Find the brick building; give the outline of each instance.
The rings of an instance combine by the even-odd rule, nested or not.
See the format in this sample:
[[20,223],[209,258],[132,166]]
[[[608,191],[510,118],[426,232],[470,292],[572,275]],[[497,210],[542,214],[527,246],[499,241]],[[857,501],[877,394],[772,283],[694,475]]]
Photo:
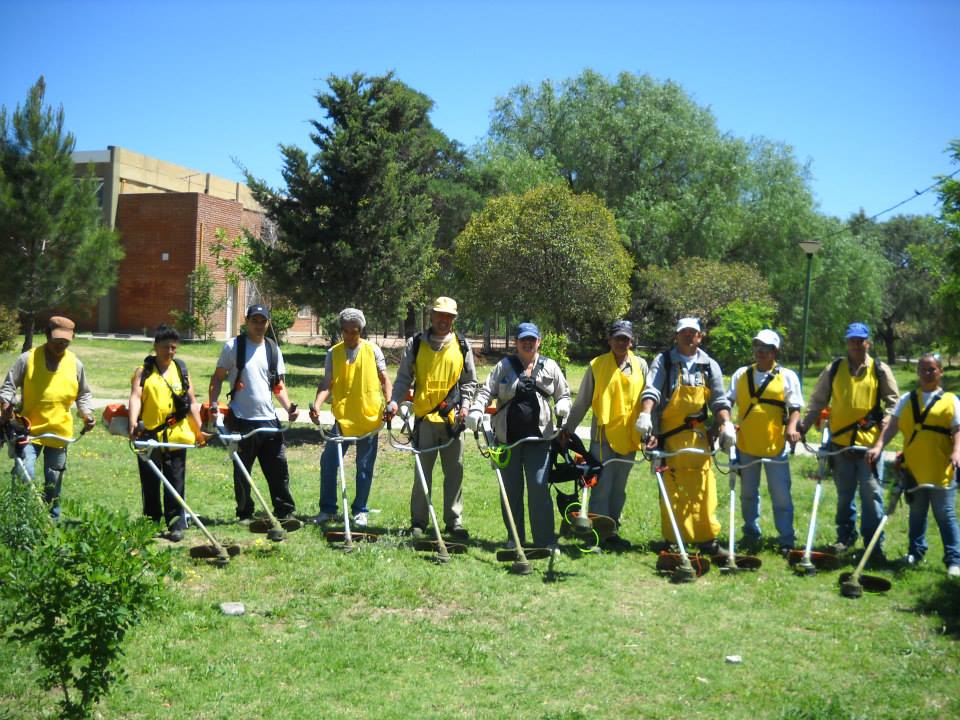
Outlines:
[[[90,163],[101,182],[99,195],[105,223],[119,232],[126,255],[119,268],[117,285],[98,304],[95,315],[88,322],[80,321],[80,329],[108,333],[151,333],[158,324],[171,322],[170,310],[189,310],[188,275],[202,263],[210,269],[218,296],[226,301],[214,322],[219,338],[237,333],[247,304],[259,300],[255,289],[242,280],[238,287],[228,285],[223,270],[217,267],[210,251],[218,230],[223,230],[230,241],[245,229],[259,237],[264,221],[263,212],[245,185],[112,146],[103,151],[73,153],[78,174],[85,174]],[[312,335],[316,324],[309,310],[304,308],[289,333],[294,336]],[[223,256],[234,257],[237,251],[228,247]]]

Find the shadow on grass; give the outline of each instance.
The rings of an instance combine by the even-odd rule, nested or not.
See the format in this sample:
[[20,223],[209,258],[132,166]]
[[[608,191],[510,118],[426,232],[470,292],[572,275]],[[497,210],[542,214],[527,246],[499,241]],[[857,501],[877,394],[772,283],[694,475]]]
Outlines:
[[919,600],[913,610],[921,614],[935,614],[939,616],[944,628],[944,634],[955,640],[960,640],[960,582],[945,578],[934,586],[932,594]]

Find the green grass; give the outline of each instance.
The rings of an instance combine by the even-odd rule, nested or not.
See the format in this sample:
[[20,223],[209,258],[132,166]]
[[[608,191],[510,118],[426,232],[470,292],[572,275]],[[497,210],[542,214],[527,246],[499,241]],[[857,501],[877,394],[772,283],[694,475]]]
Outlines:
[[[551,577],[542,561],[532,576],[516,577],[495,561],[493,551],[504,539],[495,477],[470,442],[465,457],[465,520],[474,538],[468,553],[441,567],[402,546],[413,474],[410,458],[389,448],[382,440],[371,500],[372,522],[387,531],[380,541],[347,555],[329,546],[311,525],[275,545],[235,524],[230,460],[222,449],[211,448],[190,452],[186,497],[220,539],[242,543],[245,551],[221,571],[189,559],[185,546],[171,548],[185,576],[171,585],[166,611],[129,635],[125,665],[129,676],[97,709],[104,720],[160,718],[502,718],[950,718],[960,716],[960,583],[948,583],[939,560],[942,549],[931,518],[929,562],[910,572],[871,571],[894,581],[890,594],[851,600],[839,596],[836,572],[796,578],[772,551],[760,552],[764,567],[757,573],[723,578],[715,570],[691,585],[677,586],[656,575],[648,544],[660,537],[655,481],[646,466],[636,468],[629,483],[623,533],[636,547],[621,555],[584,555],[568,541]],[[98,429],[72,447],[63,491],[67,503],[99,503],[139,514],[139,489],[135,461],[124,441]],[[36,662],[28,652],[8,643],[0,644],[0,718],[39,718],[51,714],[56,696],[35,689]],[[288,433],[292,491],[303,516],[317,511],[319,448],[314,431],[301,425]],[[798,534],[805,535],[814,484],[805,477],[815,462],[796,456],[794,488]],[[144,349],[123,353],[119,344],[89,367],[105,388],[111,373],[129,372]],[[892,558],[906,551],[906,514],[901,507],[889,524],[887,551]],[[817,544],[832,542],[835,493],[828,481],[820,515]],[[295,349],[296,367],[309,377],[322,361],[321,351]],[[189,347],[182,353],[196,370],[214,362],[216,349]],[[217,606],[226,600],[246,603],[245,617],[223,617]],[[727,492],[721,475],[719,517],[726,528]],[[96,343],[77,343],[77,354],[86,361]],[[764,502],[763,528],[772,533],[769,503]],[[183,545],[203,542],[198,530],[190,530]],[[740,666],[724,662],[727,655],[742,655]],[[307,381],[293,393],[313,393]]]

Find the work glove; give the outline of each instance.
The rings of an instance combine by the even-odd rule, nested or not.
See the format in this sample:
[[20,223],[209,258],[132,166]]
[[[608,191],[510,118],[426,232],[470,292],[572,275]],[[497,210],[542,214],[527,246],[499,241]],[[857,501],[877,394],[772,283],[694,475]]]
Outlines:
[[86,414],[83,418],[83,428],[82,432],[85,433],[93,429],[96,425],[96,417],[92,414]]
[[482,416],[482,411],[474,410],[469,413],[466,419],[466,427],[472,432],[476,433],[479,427]]
[[641,412],[638,416],[635,426],[637,431],[641,436],[642,439],[646,440],[652,432],[652,427],[653,429],[651,414],[647,412]]
[[569,399],[562,399],[556,403],[555,412],[559,422],[562,426],[568,416],[570,411],[570,403]]
[[724,450],[728,450],[736,444],[736,429],[733,423],[729,421],[727,421],[722,424],[719,440],[720,440],[720,447]]

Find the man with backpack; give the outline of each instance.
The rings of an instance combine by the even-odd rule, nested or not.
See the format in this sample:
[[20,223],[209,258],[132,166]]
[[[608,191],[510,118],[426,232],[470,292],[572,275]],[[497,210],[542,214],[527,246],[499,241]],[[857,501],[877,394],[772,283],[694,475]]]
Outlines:
[[[797,428],[803,403],[802,390],[796,373],[779,365],[777,361],[781,343],[780,336],[772,329],[759,330],[753,340],[754,363],[737,369],[731,377],[728,399],[738,407],[737,454],[739,465],[746,466],[740,471],[741,487],[740,492],[744,539],[747,545],[758,547],[761,539],[759,486],[762,467],[766,475],[780,552],[785,555],[795,546],[795,533],[793,525],[794,510],[791,495],[792,480],[787,454],[787,441],[794,445],[802,439]],[[760,464],[764,457],[777,462]]]
[[[430,312],[431,326],[425,332],[416,334],[407,341],[401,359],[388,408],[388,416],[394,416],[410,389],[414,389],[413,409],[414,421],[412,442],[418,448],[434,448],[453,441],[442,450],[421,454],[421,462],[427,486],[432,493],[432,472],[439,452],[444,475],[444,502],[443,513],[446,531],[459,540],[469,537],[462,521],[463,440],[462,431],[469,404],[476,388],[476,371],[472,350],[463,336],[452,330],[458,313],[457,304],[452,298],[441,296],[436,299]],[[422,537],[428,525],[428,505],[419,481],[415,474],[411,498],[411,532],[414,537]]]
[[[815,385],[801,429],[802,435],[818,421],[822,410],[829,407],[830,451],[852,448],[834,456],[832,465],[838,494],[836,519],[837,541],[831,548],[837,555],[850,550],[857,541],[856,494],[859,488],[861,503],[861,530],[865,545],[874,533],[884,513],[883,492],[876,468],[870,465],[865,456],[866,448],[872,447],[880,436],[899,400],[899,391],[894,375],[888,365],[868,355],[870,330],[864,323],[854,322],[847,327],[845,336],[847,349],[846,357],[837,358],[821,373]],[[884,562],[882,534],[873,555],[877,562]]]
[[[156,327],[154,342],[154,355],[149,355],[135,371],[131,383],[131,392],[128,403],[130,439],[151,438],[165,443],[194,444],[201,439],[199,408],[185,362],[175,357],[180,336],[175,328],[164,325]],[[181,541],[186,525],[185,510],[164,485],[162,496],[163,500],[161,507],[161,482],[148,465],[145,458],[138,455],[138,468],[141,486],[143,514],[158,523],[164,518],[167,531],[164,537],[173,542]],[[157,448],[149,456],[160,469],[181,498],[185,498],[185,467],[187,450]]]
[[[730,419],[730,404],[724,389],[722,372],[717,362],[699,347],[704,337],[698,318],[686,317],[678,320],[674,347],[656,356],[648,374],[636,427],[641,436],[647,437],[647,449],[659,448],[668,453],[687,448],[696,448],[705,454],[681,454],[667,459],[667,471],[663,478],[684,543],[695,542],[706,555],[723,554],[716,540],[721,527],[716,517],[717,497],[711,455],[713,440],[707,433],[706,422],[711,412],[718,425],[721,447],[726,450],[736,442],[736,431]],[[661,524],[664,537],[669,540],[673,534],[667,511],[661,500]]]
[[[616,458],[633,461],[637,450],[642,446],[642,439],[635,426],[640,407],[640,400],[648,370],[647,361],[632,354],[633,326],[629,320],[616,320],[609,327],[606,339],[611,351],[592,359],[586,370],[576,398],[561,435],[561,443],[565,443],[588,411],[592,409],[590,454],[600,462]],[[590,496],[589,510],[595,514],[611,517],[619,531],[621,514],[626,500],[625,488],[632,465],[625,463],[610,463],[604,467]],[[604,546],[615,550],[628,548],[630,544],[615,532],[603,541]]]
[[[246,332],[225,342],[209,387],[210,414],[216,418],[219,397],[223,381],[227,379],[231,387],[229,407],[235,431],[244,435],[259,427],[281,428],[272,403],[275,395],[291,422],[297,418],[296,404],[290,402],[284,382],[285,367],[282,354],[276,342],[266,336],[270,321],[269,311],[261,303],[249,306],[246,315]],[[269,486],[274,513],[281,520],[291,517],[296,509],[289,488],[289,475],[283,433],[256,433],[239,444],[238,454],[249,472],[257,459]],[[253,517],[255,508],[246,479],[238,468],[234,467],[234,486],[237,505],[237,515],[241,522],[249,522]]]
[[[84,424],[84,433],[95,426],[95,419],[91,409],[92,393],[86,381],[83,364],[68,348],[74,337],[75,322],[65,317],[52,316],[46,326],[46,342],[20,355],[7,374],[0,393],[0,409],[5,420],[10,420],[14,414],[14,405],[17,387],[22,390],[21,416],[27,421],[30,435],[50,433],[69,438],[73,437],[73,419],[69,409],[75,402]],[[63,475],[66,469],[67,447],[63,442],[48,438],[24,444],[19,451],[27,474],[32,480],[38,457],[42,454],[44,465],[44,500],[50,507],[50,514],[55,520],[60,517],[60,495]]]

